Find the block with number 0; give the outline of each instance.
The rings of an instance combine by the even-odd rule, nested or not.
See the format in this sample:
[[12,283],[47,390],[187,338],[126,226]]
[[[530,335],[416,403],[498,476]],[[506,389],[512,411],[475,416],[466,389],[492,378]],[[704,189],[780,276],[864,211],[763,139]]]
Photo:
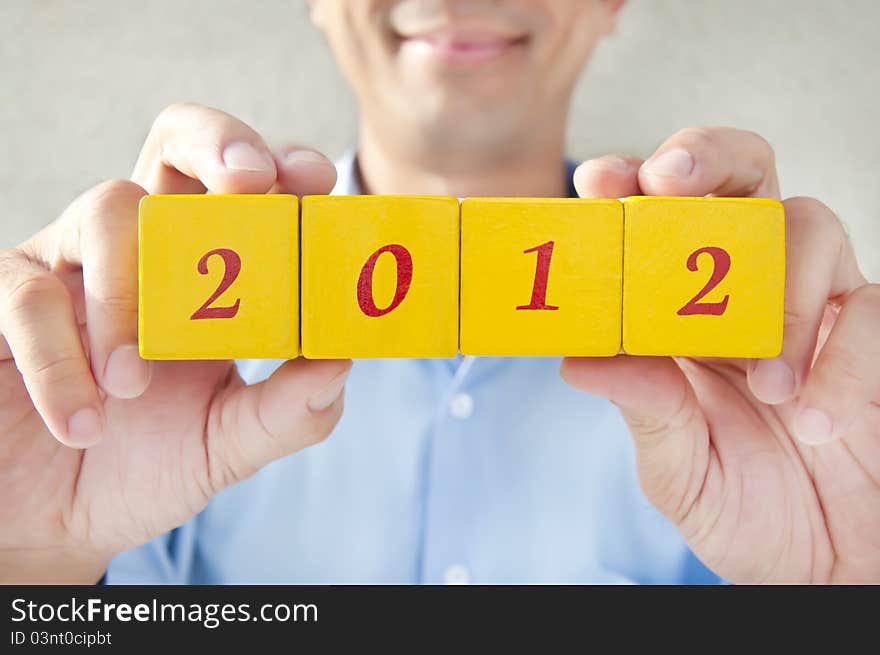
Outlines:
[[139,345],[142,358],[161,359],[295,358],[299,353],[298,290],[299,257],[297,197],[284,195],[155,195],[142,198],[139,215]]
[[463,200],[461,210],[462,231],[461,350],[464,354],[506,356],[569,355],[579,356],[611,356],[620,352],[621,338],[623,207],[619,200],[496,198],[475,198]]
[[630,354],[758,358],[778,356],[782,348],[785,274],[785,218],[782,203],[767,199],[652,197],[634,197],[625,199],[623,350]]
[[454,197],[390,196],[308,196],[303,199],[302,234],[302,351],[307,358],[390,357],[453,357],[458,351],[459,232],[459,202]]

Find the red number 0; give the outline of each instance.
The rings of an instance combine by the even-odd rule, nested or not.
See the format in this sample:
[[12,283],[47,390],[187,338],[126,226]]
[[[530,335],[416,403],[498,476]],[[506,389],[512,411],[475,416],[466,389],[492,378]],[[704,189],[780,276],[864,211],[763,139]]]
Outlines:
[[[391,244],[382,247],[375,251],[368,259],[361,270],[357,286],[357,298],[360,309],[366,315],[370,317],[380,317],[389,313],[398,307],[407,295],[413,277],[413,265],[412,256],[406,248],[398,244]],[[383,309],[378,308],[374,301],[372,291],[374,270],[379,257],[386,252],[391,254],[396,258],[397,268],[397,283],[394,297],[389,306]]]
[[559,306],[551,306],[546,304],[547,289],[550,265],[554,246],[554,242],[550,241],[538,246],[522,251],[526,254],[533,252],[537,252],[536,271],[533,285],[531,301],[529,305],[516,306],[516,310],[558,310]]
[[720,316],[724,314],[729,301],[729,294],[724,297],[722,301],[713,303],[700,303],[699,301],[709,293],[723,280],[730,270],[731,262],[729,253],[720,247],[703,247],[691,253],[687,261],[687,268],[694,273],[698,270],[697,260],[700,254],[707,253],[713,258],[714,266],[712,274],[709,280],[702,290],[676,313],[681,316],[698,315],[709,315]]
[[208,261],[211,256],[216,255],[222,258],[225,266],[223,278],[215,291],[200,308],[192,314],[191,320],[206,319],[226,319],[235,317],[239,309],[241,299],[236,299],[233,305],[222,307],[211,307],[210,305],[220,297],[233,283],[241,272],[241,258],[236,252],[229,249],[220,248],[212,250],[204,254],[199,261],[197,267],[198,272],[203,275],[208,275]]

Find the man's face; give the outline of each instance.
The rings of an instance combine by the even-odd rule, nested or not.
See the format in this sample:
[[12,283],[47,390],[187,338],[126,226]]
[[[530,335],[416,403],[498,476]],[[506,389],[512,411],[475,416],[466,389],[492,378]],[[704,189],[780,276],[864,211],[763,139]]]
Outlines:
[[563,119],[577,77],[600,37],[613,30],[615,17],[623,0],[311,0],[313,20],[324,32],[337,59],[357,95],[363,116],[387,133],[417,134],[424,144],[439,151],[484,151],[488,158],[508,151],[510,140],[528,138],[543,122]]

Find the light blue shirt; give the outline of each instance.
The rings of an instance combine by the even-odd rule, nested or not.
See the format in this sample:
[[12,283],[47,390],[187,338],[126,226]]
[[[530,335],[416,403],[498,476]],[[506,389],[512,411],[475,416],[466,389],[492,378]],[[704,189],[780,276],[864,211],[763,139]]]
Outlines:
[[[652,507],[639,489],[630,434],[614,404],[572,389],[560,379],[558,358],[459,357],[447,360],[357,360],[346,385],[345,413],[330,439],[271,464],[247,480],[219,493],[200,514],[175,530],[114,558],[105,579],[109,584],[340,583],[716,583],[720,580],[695,558],[674,526]],[[336,195],[359,193],[353,156],[340,162]],[[267,378],[281,361],[239,361],[239,371],[248,383]]]

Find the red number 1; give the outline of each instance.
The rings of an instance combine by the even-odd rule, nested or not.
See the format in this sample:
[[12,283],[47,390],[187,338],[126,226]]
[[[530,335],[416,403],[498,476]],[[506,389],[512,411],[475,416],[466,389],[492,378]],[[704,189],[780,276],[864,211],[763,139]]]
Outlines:
[[516,306],[516,310],[559,310],[558,306],[546,305],[546,299],[550,265],[554,246],[554,242],[550,241],[538,246],[522,251],[526,254],[533,252],[537,252],[536,271],[533,285],[531,301],[529,305]]

